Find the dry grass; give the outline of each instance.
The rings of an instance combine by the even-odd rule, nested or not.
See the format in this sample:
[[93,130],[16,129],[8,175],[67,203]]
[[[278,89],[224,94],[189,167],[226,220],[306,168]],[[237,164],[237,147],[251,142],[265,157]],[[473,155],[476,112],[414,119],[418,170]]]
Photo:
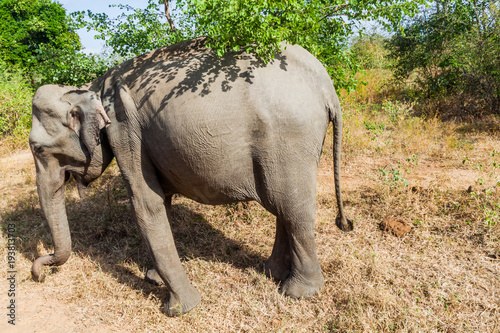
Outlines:
[[[179,253],[191,281],[203,294],[202,302],[192,311],[182,317],[170,318],[161,313],[161,303],[167,292],[143,281],[143,275],[151,263],[133,221],[124,186],[116,165],[112,165],[97,182],[87,199],[80,199],[73,184],[67,188],[67,204],[73,240],[73,254],[63,267],[49,270],[45,283],[33,283],[29,274],[32,260],[39,255],[52,252],[50,235],[37,201],[34,168],[29,151],[24,150],[0,155],[0,190],[1,224],[16,223],[18,245],[18,320],[23,332],[65,332],[311,332],[500,332],[500,192],[498,188],[500,152],[498,123],[461,125],[410,117],[407,111],[410,106],[397,104],[370,110],[345,109],[343,173],[342,177],[346,210],[355,221],[355,230],[349,234],[339,231],[333,221],[336,211],[333,186],[330,130],[327,138],[319,173],[316,233],[318,252],[326,280],[325,287],[318,296],[305,300],[293,300],[279,295],[277,285],[262,274],[262,262],[270,255],[274,234],[274,217],[255,203],[220,206],[204,206],[179,196],[175,198],[173,228]],[[398,217],[413,224],[413,230],[401,239],[379,230],[379,222],[392,217]],[[1,273],[5,273],[5,246],[2,246]],[[3,232],[0,242],[5,243],[7,237]],[[400,109],[388,114],[391,107]]]
[[375,68],[371,69],[366,69],[355,74],[355,78],[359,82],[354,92],[348,93],[343,89],[338,92],[344,104],[352,105],[357,103],[370,104],[378,103],[379,105],[387,97],[390,81],[392,78],[392,73],[389,69]]

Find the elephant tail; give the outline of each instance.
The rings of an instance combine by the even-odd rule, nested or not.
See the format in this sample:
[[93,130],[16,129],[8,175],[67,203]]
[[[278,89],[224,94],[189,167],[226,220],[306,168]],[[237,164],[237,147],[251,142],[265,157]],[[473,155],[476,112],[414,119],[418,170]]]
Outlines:
[[329,108],[329,114],[330,120],[333,124],[333,160],[334,178],[336,198],[338,209],[338,215],[336,218],[336,225],[343,231],[349,231],[353,230],[353,222],[346,218],[343,206],[341,191],[340,163],[341,151],[342,129],[342,117],[340,104],[338,98],[335,93],[335,97],[333,106]]

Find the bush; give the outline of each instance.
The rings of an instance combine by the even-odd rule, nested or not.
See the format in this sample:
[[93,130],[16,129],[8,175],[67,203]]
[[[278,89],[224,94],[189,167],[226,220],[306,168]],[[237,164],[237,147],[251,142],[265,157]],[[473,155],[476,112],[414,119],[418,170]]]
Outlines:
[[353,105],[356,104],[366,105],[373,104],[379,104],[387,98],[387,83],[392,75],[390,69],[390,63],[387,57],[388,52],[384,45],[386,38],[375,33],[365,35],[361,35],[353,40],[350,49],[354,62],[358,64],[359,68],[354,69],[348,74],[352,81],[357,82],[357,84],[353,85],[351,90],[339,89],[341,98],[344,103]]
[[434,7],[409,23],[404,30],[393,36],[387,44],[391,57],[395,62],[394,68],[395,76],[399,81],[407,84],[409,94],[419,99],[420,104],[437,106],[437,112],[441,114],[454,110],[456,116],[478,116],[486,112],[500,114],[500,60],[498,56],[500,48],[500,13],[497,0],[463,1],[435,1]]
[[385,37],[376,33],[370,33],[372,34],[362,35],[354,40],[351,49],[355,56],[356,61],[357,61],[362,69],[377,69],[381,68],[384,69],[389,68],[390,63],[387,56],[388,52],[384,45],[386,41]]
[[25,76],[21,71],[13,69],[9,69],[4,63],[0,63],[0,138],[7,136],[27,136],[31,126],[31,100],[33,95],[33,91]]
[[500,8],[491,6],[489,10],[492,11],[493,16],[490,22],[484,19],[481,26],[475,26],[472,30],[465,33],[454,40],[451,46],[455,51],[455,57],[458,69],[459,82],[457,84],[457,90],[463,102],[463,106],[471,113],[476,109],[485,109],[500,115]]

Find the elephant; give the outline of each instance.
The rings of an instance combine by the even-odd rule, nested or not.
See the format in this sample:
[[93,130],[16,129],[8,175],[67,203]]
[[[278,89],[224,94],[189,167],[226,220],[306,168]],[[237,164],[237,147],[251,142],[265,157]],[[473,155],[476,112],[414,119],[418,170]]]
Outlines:
[[36,166],[36,182],[41,208],[48,222],[54,246],[54,253],[37,258],[32,265],[32,278],[38,281],[43,265],[60,266],[68,260],[71,250],[71,240],[64,200],[65,184],[72,174],[80,189],[84,189],[104,172],[114,158],[125,181],[135,220],[151,256],[154,268],[146,276],[165,284],[169,294],[162,307],[169,317],[186,313],[199,303],[201,295],[188,279],[178,255],[170,227],[172,195],[179,194],[203,204],[217,205],[255,200],[276,217],[275,240],[270,257],[264,262],[265,273],[280,284],[280,292],[293,298],[310,297],[318,293],[325,282],[318,259],[314,237],[317,171],[329,122],[333,122],[333,143],[334,182],[338,211],[335,224],[343,231],[353,230],[353,222],[346,218],[341,198],[340,167],[342,120],[340,103],[331,79],[322,64],[301,46],[283,44],[283,49],[268,63],[244,51],[228,53],[220,58],[206,44],[207,38],[197,38],[148,52],[117,65],[92,82],[79,87],[56,85],[43,85],[36,90],[32,103],[32,125],[29,142]]

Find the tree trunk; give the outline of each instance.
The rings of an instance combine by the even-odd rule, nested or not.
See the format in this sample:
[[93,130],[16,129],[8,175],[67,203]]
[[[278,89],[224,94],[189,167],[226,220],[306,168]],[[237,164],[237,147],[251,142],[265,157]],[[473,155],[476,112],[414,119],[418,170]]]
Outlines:
[[165,17],[166,17],[170,27],[173,32],[177,30],[176,29],[172,19],[170,15],[169,6],[168,0],[164,0],[165,10]]

